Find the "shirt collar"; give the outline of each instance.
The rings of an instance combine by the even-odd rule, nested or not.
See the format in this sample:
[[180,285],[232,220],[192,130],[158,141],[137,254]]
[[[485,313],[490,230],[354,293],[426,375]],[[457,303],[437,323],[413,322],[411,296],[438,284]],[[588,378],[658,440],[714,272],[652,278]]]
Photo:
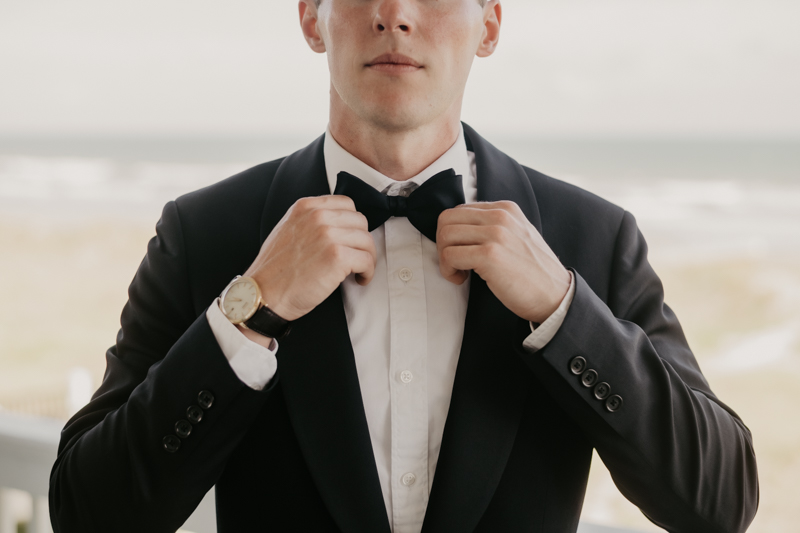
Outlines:
[[[355,157],[344,149],[332,136],[328,127],[324,140],[323,148],[327,177],[331,193],[335,190],[338,173],[344,171],[356,176],[376,189],[381,192],[394,184],[401,183],[386,176]],[[465,188],[465,197],[470,175],[470,165],[463,128],[459,128],[459,136],[453,145],[435,161],[421,172],[407,181],[420,185],[439,172],[452,168],[457,174],[461,175]]]

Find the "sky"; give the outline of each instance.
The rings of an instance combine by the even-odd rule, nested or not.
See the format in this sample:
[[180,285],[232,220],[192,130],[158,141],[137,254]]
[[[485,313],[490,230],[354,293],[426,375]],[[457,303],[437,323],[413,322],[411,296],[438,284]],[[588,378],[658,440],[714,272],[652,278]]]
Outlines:
[[[475,60],[465,99],[462,119],[485,133],[506,135],[593,138],[800,138],[800,31],[800,1],[781,0],[503,0],[504,16],[499,49],[491,58]],[[139,136],[184,136],[315,135],[325,130],[329,84],[326,58],[310,51],[301,36],[295,0],[69,0],[0,0],[0,136],[130,135]]]

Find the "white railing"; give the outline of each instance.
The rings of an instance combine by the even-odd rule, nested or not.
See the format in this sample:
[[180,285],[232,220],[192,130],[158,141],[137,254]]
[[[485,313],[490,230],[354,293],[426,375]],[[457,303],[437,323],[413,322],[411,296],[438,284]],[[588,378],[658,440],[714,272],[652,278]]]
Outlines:
[[[19,523],[25,523],[27,533],[52,533],[48,512],[47,497],[50,471],[55,459],[63,421],[0,411],[0,533],[17,533]],[[194,533],[216,533],[216,525],[213,488],[183,527]],[[628,530],[581,523],[577,533],[636,533]]]
[[[27,533],[52,533],[49,517],[47,499],[50,471],[56,457],[58,443],[64,421],[18,414],[2,411],[0,415],[0,533],[17,533],[19,523],[25,524]],[[216,533],[216,527],[213,488],[183,527],[195,533]]]
[[28,506],[28,532],[33,533],[47,533],[51,531],[47,508],[47,496],[49,471],[55,459],[55,454],[62,422],[49,419],[42,419],[5,413],[0,413],[0,533],[16,533],[18,520],[26,517],[20,516],[20,507],[24,507],[25,499],[20,497],[19,491],[24,491],[32,499]]

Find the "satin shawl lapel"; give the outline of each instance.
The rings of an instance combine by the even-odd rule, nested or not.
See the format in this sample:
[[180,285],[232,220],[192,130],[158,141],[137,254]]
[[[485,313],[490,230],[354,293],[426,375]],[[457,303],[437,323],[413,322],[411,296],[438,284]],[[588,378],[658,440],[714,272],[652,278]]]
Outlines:
[[[521,319],[509,311],[492,293],[484,281],[473,272],[471,281],[464,335],[437,467],[422,532],[472,532],[485,512],[501,478],[514,443],[526,396],[529,372],[515,354],[513,344],[522,341],[520,334]],[[476,154],[478,201],[513,200],[518,204],[531,222],[541,233],[541,224],[536,200],[528,178],[520,165],[485,141],[470,126],[464,125],[469,149]]]
[[[342,532],[390,532],[389,525],[367,425],[340,289],[333,294],[311,312],[294,322],[291,334],[282,340],[277,354],[279,379],[296,436],[309,469],[324,502]],[[270,189],[262,217],[261,238],[263,242],[287,210],[301,197],[330,194],[323,157],[323,136],[304,149],[286,158],[277,171]]]

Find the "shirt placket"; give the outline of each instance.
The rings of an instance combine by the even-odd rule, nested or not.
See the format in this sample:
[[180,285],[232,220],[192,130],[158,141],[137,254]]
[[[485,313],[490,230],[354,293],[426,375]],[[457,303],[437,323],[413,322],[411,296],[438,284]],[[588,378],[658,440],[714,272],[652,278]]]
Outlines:
[[421,235],[405,218],[390,218],[385,225],[386,251],[390,317],[390,349],[391,451],[392,520],[394,533],[420,532],[428,497],[428,407],[427,384],[427,312],[423,266]]

